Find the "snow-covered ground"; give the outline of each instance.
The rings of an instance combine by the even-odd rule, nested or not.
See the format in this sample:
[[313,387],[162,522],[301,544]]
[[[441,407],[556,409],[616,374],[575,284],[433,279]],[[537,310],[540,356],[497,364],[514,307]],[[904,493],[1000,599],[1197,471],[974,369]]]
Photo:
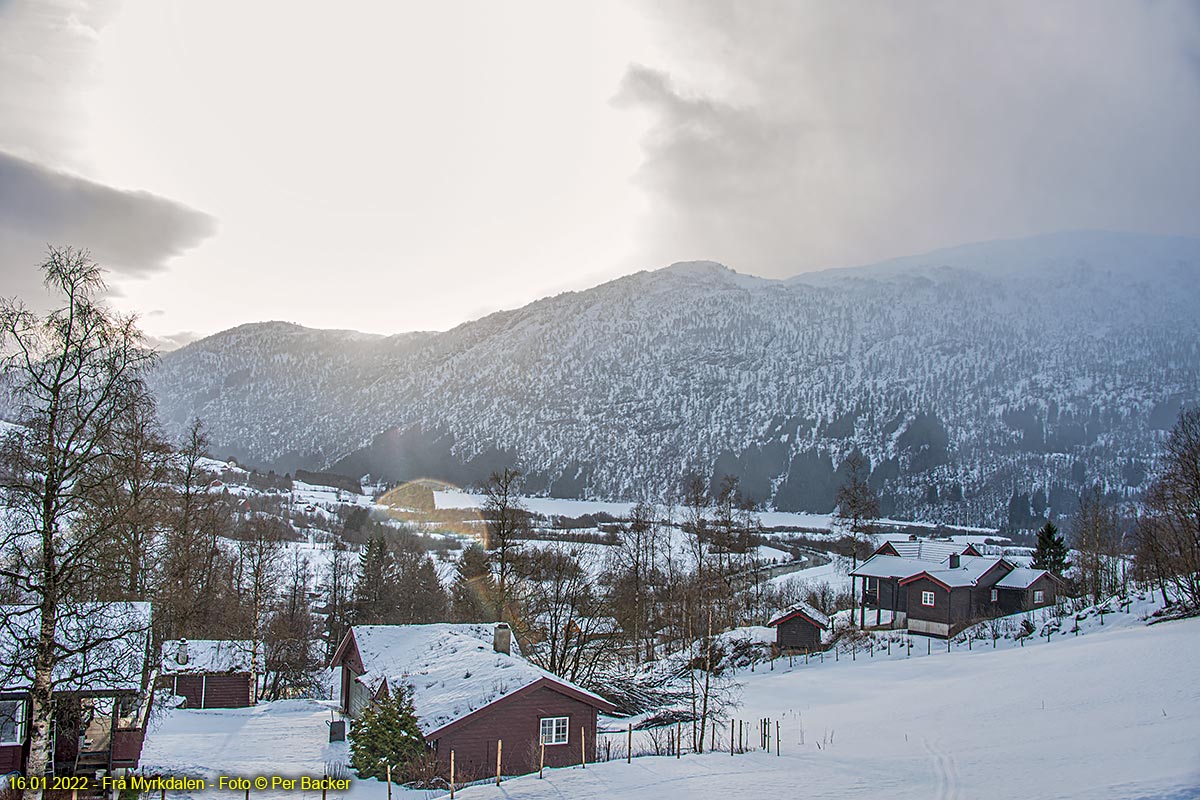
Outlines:
[[[758,751],[732,757],[727,753],[637,759],[548,772],[544,780],[528,777],[462,791],[463,800],[547,800],[561,798],[651,798],[655,800],[757,796],[828,798],[874,796],[988,799],[1035,798],[1194,800],[1200,796],[1200,688],[1194,679],[1200,652],[1200,618],[1145,627],[1134,615],[1108,616],[1108,630],[1078,637],[1064,636],[1006,649],[957,649],[921,657],[827,662],[738,675],[744,683],[743,703],[735,715],[752,727],[763,717],[780,722],[781,754]],[[728,746],[724,725],[717,745]]]

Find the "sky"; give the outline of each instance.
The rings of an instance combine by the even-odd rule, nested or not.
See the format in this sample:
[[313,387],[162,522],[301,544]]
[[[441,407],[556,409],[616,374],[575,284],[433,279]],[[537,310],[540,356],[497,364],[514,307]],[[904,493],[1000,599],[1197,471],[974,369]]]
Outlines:
[[463,0],[321,3],[296,0],[0,0],[0,294],[39,300],[38,265],[48,244],[86,246],[109,272],[112,303],[138,315],[155,344],[168,348],[241,323],[273,319],[382,333],[442,329],[551,294],[683,260],[708,259],[766,278],[869,262],[967,242],[1085,228],[1200,236],[1200,5],[1166,0],[973,3],[666,0]]

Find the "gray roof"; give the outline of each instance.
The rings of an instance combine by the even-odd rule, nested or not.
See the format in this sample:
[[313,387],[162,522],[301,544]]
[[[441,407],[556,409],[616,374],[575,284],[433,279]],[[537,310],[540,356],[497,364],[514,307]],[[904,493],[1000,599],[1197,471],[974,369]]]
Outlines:
[[934,569],[923,569],[909,576],[910,580],[914,575],[923,573],[933,579],[947,586],[954,587],[969,587],[976,586],[981,577],[999,563],[1009,563],[1000,557],[970,556],[961,556],[960,561],[960,566],[951,570],[948,559]]
[[801,601],[790,606],[768,622],[768,627],[773,627],[778,624],[789,616],[796,613],[801,613],[808,617],[821,626],[827,628],[829,627],[829,618],[824,614],[811,605]]
[[930,568],[937,563],[918,559],[879,554],[873,556],[862,563],[850,574],[856,577],[895,578],[904,578]]
[[899,557],[937,563],[945,560],[951,555],[962,553],[969,545],[923,539],[907,540],[890,541],[889,543],[896,551]]
[[1001,579],[996,585],[1002,588],[1025,589],[1045,575],[1049,574],[1048,571],[1021,567],[1013,570]]

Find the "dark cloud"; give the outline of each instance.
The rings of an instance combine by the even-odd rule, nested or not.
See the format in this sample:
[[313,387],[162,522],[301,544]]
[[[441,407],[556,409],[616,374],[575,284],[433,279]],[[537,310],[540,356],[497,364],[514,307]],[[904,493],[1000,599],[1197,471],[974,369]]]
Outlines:
[[762,274],[787,275],[804,269],[869,261],[961,242],[1077,228],[1094,228],[1200,235],[1200,71],[1196,69],[1200,26],[1200,6],[1186,2],[944,3],[824,3],[663,0],[655,11],[669,64],[630,67],[614,102],[652,115],[639,180],[652,200],[643,233],[651,262],[707,257]]
[[123,277],[143,277],[165,268],[169,259],[199,244],[216,230],[212,217],[175,202],[146,192],[121,190],[51,169],[0,151],[0,256],[1,294],[23,293],[38,282],[34,266],[41,261],[48,244],[87,247],[99,263]]

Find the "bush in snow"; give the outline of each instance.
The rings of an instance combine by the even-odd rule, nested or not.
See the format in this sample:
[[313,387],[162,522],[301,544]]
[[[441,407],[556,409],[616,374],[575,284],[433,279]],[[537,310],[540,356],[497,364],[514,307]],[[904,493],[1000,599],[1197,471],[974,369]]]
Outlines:
[[402,783],[424,777],[428,749],[417,722],[409,691],[403,687],[396,687],[382,701],[367,708],[352,729],[350,735],[351,766],[360,777],[386,779],[388,763],[392,766],[392,782]]

